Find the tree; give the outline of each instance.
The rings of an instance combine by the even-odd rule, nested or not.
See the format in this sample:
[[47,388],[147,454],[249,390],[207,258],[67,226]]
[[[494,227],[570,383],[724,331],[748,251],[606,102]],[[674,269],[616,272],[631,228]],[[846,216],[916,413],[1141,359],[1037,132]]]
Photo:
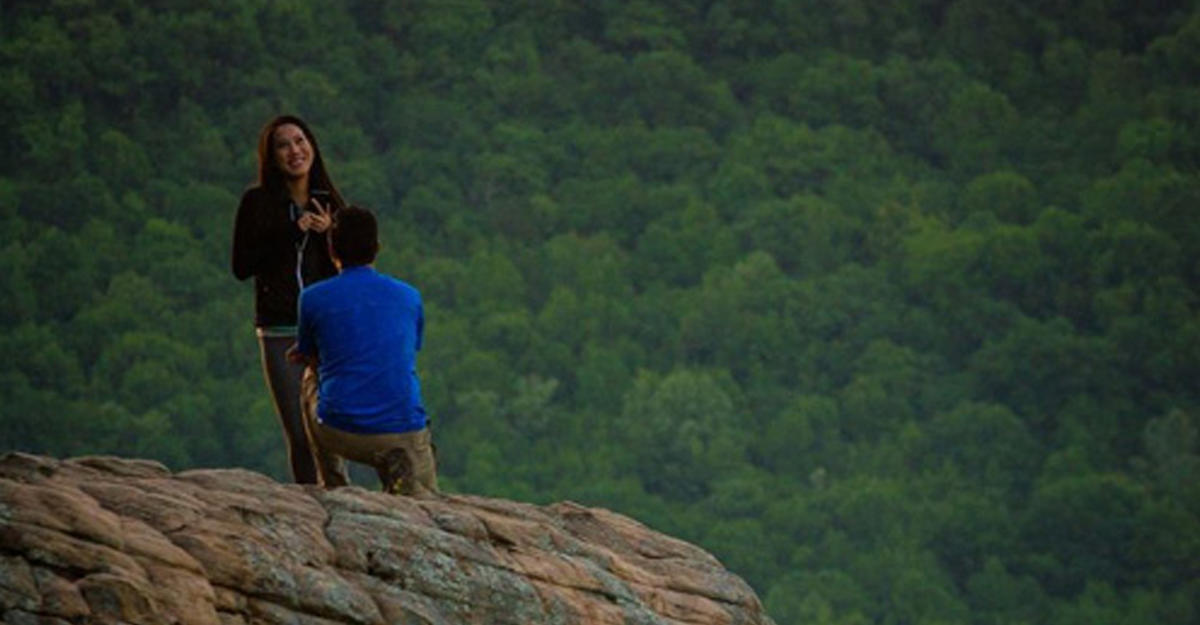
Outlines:
[[976,175],[1009,166],[1009,143],[1019,120],[1018,112],[1005,94],[997,91],[982,83],[971,83],[960,89],[951,96],[944,114],[933,123],[933,142],[951,170],[963,175]]
[[1044,317],[1049,311],[1070,321],[1078,329],[1092,329],[1096,326],[1092,311],[1095,276],[1090,260],[1096,247],[1096,240],[1090,234],[1083,218],[1057,208],[1051,208],[1041,212],[1032,228],[1038,240],[1039,247],[1047,258],[1049,274],[1045,276],[1046,291],[1044,295],[1049,300],[1028,311],[1038,317]]
[[37,285],[37,309],[41,318],[50,320],[65,321],[82,309],[96,294],[99,278],[96,273],[97,263],[78,261],[85,256],[85,249],[80,244],[80,240],[55,227],[43,229],[26,250],[30,260],[27,277],[31,283]]
[[935,124],[945,113],[953,95],[967,83],[967,76],[959,65],[945,57],[932,57],[913,59],[900,55],[893,55],[880,69],[880,98],[885,110],[890,111],[880,122],[882,132],[899,152],[937,163],[942,159],[934,138]]
[[838,391],[838,401],[841,417],[840,428],[846,437],[855,441],[872,440],[893,435],[906,423],[916,420],[924,413],[937,407],[928,390],[937,364],[926,356],[886,340],[877,340],[870,343],[858,356],[852,370],[852,378]]
[[831,398],[823,396],[805,395],[796,397],[785,409],[768,421],[764,435],[755,439],[752,448],[761,459],[765,466],[776,475],[791,476],[798,480],[808,480],[815,474],[827,468],[843,468],[846,446],[839,435],[841,418],[837,402]]
[[965,217],[974,213],[990,213],[1005,223],[1028,224],[1035,218],[1040,208],[1037,204],[1037,194],[1032,182],[1017,172],[1006,170],[991,172],[977,177],[968,184],[961,199],[962,213]]
[[756,117],[750,128],[731,137],[727,150],[727,158],[736,163],[744,163],[765,174],[774,193],[782,197],[788,197],[803,190],[817,188],[830,174],[830,164],[819,158],[821,146],[818,136],[806,125],[779,116],[764,115]]
[[994,496],[1020,497],[1031,484],[1031,475],[1040,464],[1041,456],[1039,446],[1024,424],[1012,411],[1001,405],[963,403],[935,416],[926,429],[928,436],[928,454],[923,461],[930,470],[942,464],[952,464],[957,472],[976,490]]
[[979,229],[965,227],[951,230],[940,220],[925,218],[914,224],[912,232],[902,241],[903,257],[898,267],[905,291],[939,321],[939,326],[931,336],[921,337],[922,343],[936,345],[935,350],[955,361],[975,352],[987,338],[1001,335],[1018,317],[1016,307],[1010,303],[989,298],[983,291],[987,282],[978,279],[985,236]]
[[630,444],[635,455],[635,469],[647,491],[675,501],[696,501],[708,492],[711,480],[743,461],[745,439],[732,398],[723,390],[719,379],[706,373],[677,369],[663,378],[644,372],[638,376],[626,398],[621,417],[622,435]]
[[653,51],[634,56],[630,68],[628,88],[630,92],[629,102],[645,122],[652,127],[665,126],[696,126],[720,132],[729,126],[735,106],[727,85],[706,75],[705,70],[686,55],[673,51]]
[[54,106],[58,106],[80,95],[77,87],[84,83],[88,72],[82,61],[84,57],[78,53],[77,47],[53,15],[32,16],[27,14],[18,19],[11,33],[21,33],[13,38],[5,51],[7,55],[20,59],[20,64],[29,70],[31,76],[38,76],[39,99]]
[[981,616],[980,622],[991,623],[1018,622],[1035,622],[1045,619],[1048,606],[1047,598],[1035,579],[1030,577],[1011,573],[998,556],[993,556],[988,559],[980,570],[971,577],[967,584],[967,591],[973,613]]
[[795,341],[799,338],[789,331],[786,305],[789,287],[785,277],[768,253],[754,252],[731,268],[719,267],[709,272],[699,293],[695,294],[689,306],[678,315],[678,349],[685,361],[702,366],[717,366],[719,362],[731,367],[738,380],[746,380],[757,367],[765,364],[786,362],[798,355]]
[[605,31],[606,40],[626,53],[654,50],[670,50],[682,48],[685,43],[684,36],[672,22],[665,7],[651,2],[636,1],[614,5],[619,8],[608,16]]
[[773,86],[783,87],[782,92],[770,94],[783,101],[775,105],[775,110],[791,118],[802,120],[815,127],[836,124],[857,128],[873,126],[884,116],[884,107],[879,98],[878,77],[874,67],[869,61],[847,55],[826,53],[819,56],[815,62],[797,55],[785,54],[774,60],[770,71],[776,78]]
[[1031,567],[1041,584],[1052,596],[1063,597],[1074,596],[1091,583],[1124,584],[1136,581],[1140,572],[1125,565],[1132,556],[1137,533],[1138,514],[1148,503],[1145,490],[1122,475],[1085,474],[1052,480],[1037,486],[1021,524],[1021,531],[1032,554],[1046,554],[1045,560],[1038,559]]
[[1200,438],[1194,418],[1189,413],[1176,409],[1167,414],[1149,421],[1143,432],[1143,444],[1153,479],[1161,492],[1188,509],[1195,515],[1200,515],[1200,491],[1197,487],[1200,482],[1196,479],[1200,474]]
[[660,281],[674,287],[686,287],[698,283],[705,269],[724,264],[733,256],[734,244],[731,232],[721,223],[714,208],[694,197],[683,197],[683,205],[668,211],[661,217],[650,223],[638,239],[633,269],[640,285]]
[[743,242],[742,247],[748,250],[762,250],[769,253],[786,273],[802,277],[826,273],[850,260],[859,233],[856,222],[830,202],[818,196],[798,194],[787,199],[763,202],[753,206],[742,215],[735,228]]
[[870,608],[870,601],[846,574],[835,570],[826,570],[815,573],[801,571],[793,571],[771,585],[764,602],[769,614],[779,622],[808,623],[815,625],[865,625],[873,621],[863,614]]
[[32,321],[37,313],[37,299],[33,284],[28,277],[29,256],[19,242],[12,242],[0,249],[0,263],[9,269],[0,275],[0,321],[8,328],[20,323]]
[[1123,380],[1114,368],[1116,355],[1108,341],[1078,334],[1062,319],[1039,322],[1022,318],[1015,323],[1011,332],[986,344],[972,356],[970,368],[977,398],[986,398],[1009,407],[1028,423],[1032,434],[1043,441],[1053,432],[1054,416],[1064,409],[1072,398],[1079,395],[1097,397],[1119,392]]
[[576,407],[592,409],[607,415],[619,414],[623,397],[632,384],[634,376],[631,370],[631,361],[637,362],[628,355],[630,350],[615,349],[598,342],[588,342],[584,347],[575,377],[576,387],[573,396]]

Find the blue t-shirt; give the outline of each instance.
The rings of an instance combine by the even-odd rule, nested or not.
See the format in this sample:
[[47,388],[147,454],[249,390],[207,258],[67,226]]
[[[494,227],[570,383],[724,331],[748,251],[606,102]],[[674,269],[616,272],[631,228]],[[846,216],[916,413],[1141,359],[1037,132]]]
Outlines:
[[303,290],[299,302],[298,350],[303,354],[319,356],[320,392],[317,414],[322,423],[345,431],[362,434],[397,433],[419,430],[427,424],[416,369],[416,355],[421,346],[423,330],[423,306],[420,293],[409,284],[382,274],[369,266],[346,267],[338,276],[317,283]]

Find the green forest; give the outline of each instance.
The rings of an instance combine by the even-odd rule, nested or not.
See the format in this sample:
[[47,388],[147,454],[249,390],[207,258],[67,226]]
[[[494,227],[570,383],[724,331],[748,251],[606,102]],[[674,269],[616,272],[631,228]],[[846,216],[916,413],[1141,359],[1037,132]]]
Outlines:
[[1200,2],[958,0],[333,0],[3,0],[0,12],[0,420],[0,449],[66,456],[103,453],[157,459],[171,468],[243,467],[286,479],[285,446],[264,384],[253,329],[252,287],[233,278],[228,261],[237,198],[254,181],[256,132],[274,114],[297,113],[313,127],[333,179],[348,200],[377,210],[384,244],[377,267],[416,285],[426,297],[426,344],[419,364],[446,490],[539,503],[568,500],[612,509],[705,548],[752,584],[780,625],[1198,625],[1200,612]]

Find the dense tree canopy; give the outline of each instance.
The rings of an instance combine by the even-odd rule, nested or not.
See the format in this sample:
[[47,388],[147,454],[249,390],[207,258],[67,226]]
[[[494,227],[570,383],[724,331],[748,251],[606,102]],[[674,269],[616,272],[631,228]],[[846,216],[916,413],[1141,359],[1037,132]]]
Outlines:
[[0,294],[0,447],[63,455],[110,453],[158,458],[172,467],[241,466],[284,477],[284,448],[261,377],[251,325],[251,291],[227,271],[233,209],[253,174],[256,130],[273,114],[295,111],[314,126],[334,178],[349,200],[376,208],[384,226],[380,267],[417,285],[427,298],[427,338],[420,365],[448,489],[545,503],[566,498],[612,508],[708,548],[754,585],[781,624],[1200,623],[1200,174],[1200,7],[1194,2],[847,1],[440,1],[8,2],[0,10]]

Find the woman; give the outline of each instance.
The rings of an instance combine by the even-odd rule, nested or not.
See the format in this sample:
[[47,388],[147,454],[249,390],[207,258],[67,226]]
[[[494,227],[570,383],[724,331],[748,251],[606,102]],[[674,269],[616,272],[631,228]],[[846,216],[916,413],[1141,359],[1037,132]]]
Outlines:
[[331,224],[332,214],[345,205],[326,170],[315,138],[303,120],[286,114],[270,121],[262,128],[258,143],[258,182],[243,194],[235,220],[232,251],[232,271],[240,281],[253,276],[255,288],[255,323],[265,378],[284,432],[293,479],[299,483],[317,483],[317,474],[300,413],[299,398],[303,366],[287,362],[286,351],[295,342],[298,292],[305,286],[336,274],[324,236]]

